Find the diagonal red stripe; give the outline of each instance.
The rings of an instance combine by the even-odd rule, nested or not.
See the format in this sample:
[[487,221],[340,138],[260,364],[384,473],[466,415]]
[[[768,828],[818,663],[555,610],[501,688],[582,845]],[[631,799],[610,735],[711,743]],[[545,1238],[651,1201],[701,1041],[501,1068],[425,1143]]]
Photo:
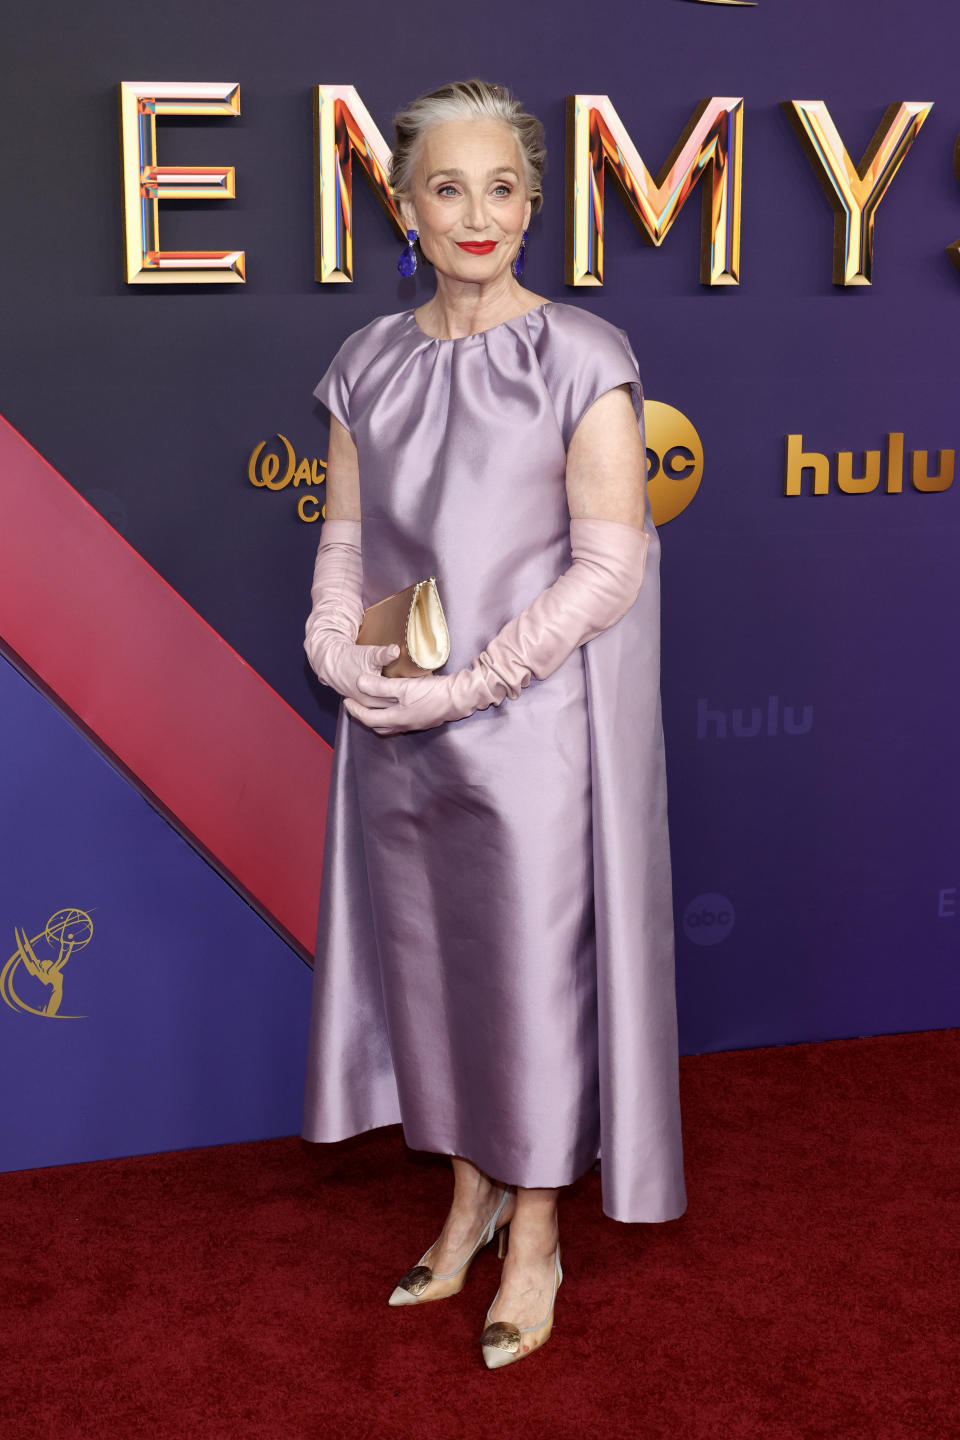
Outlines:
[[313,953],[317,915],[325,815],[332,756],[331,748],[274,691],[10,424],[0,416],[0,637],[267,917],[307,954]]

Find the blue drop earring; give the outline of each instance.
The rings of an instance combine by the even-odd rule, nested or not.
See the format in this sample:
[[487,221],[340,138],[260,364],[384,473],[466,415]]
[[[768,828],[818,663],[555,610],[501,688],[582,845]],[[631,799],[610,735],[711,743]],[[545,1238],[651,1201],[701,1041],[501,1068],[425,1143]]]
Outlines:
[[518,281],[522,278],[525,262],[525,247],[529,230],[525,229],[522,236],[520,246],[514,259],[512,268],[514,276]]
[[402,277],[408,278],[413,276],[417,269],[418,263],[415,247],[415,243],[418,237],[418,230],[409,228],[406,232],[407,245],[402,252],[397,264],[397,268]]

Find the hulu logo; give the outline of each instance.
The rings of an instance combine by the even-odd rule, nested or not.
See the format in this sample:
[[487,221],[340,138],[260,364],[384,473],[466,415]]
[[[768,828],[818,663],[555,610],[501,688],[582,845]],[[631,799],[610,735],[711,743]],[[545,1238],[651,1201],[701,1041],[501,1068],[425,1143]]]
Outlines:
[[[856,495],[880,490],[888,494],[901,494],[904,488],[904,432],[887,433],[885,448],[863,452],[858,474],[854,474],[854,451],[837,451],[832,462],[828,455],[815,451],[804,452],[802,434],[788,434],[786,438],[786,460],[785,493],[788,497],[805,494],[826,495],[835,487],[842,493]],[[934,475],[929,474],[928,450],[912,450],[909,457],[909,481],[914,490],[923,493],[944,491],[953,484],[955,469],[955,450],[942,449],[937,452],[937,466]],[[812,473],[812,485],[803,490],[804,471]]]
[[700,698],[697,703],[696,734],[698,740],[714,739],[723,741],[730,737],[736,739],[760,737],[795,736],[808,734],[813,728],[813,704],[806,704],[802,707],[789,705],[781,706],[780,697],[769,696],[766,706],[736,707],[729,712],[720,708],[711,708],[708,699]]

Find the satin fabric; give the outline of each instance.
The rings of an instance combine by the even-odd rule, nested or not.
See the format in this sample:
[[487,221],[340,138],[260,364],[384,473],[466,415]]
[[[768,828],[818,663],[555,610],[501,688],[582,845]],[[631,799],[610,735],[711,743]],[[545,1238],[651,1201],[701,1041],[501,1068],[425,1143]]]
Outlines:
[[[576,651],[546,681],[533,680],[518,698],[430,731],[380,737],[340,710],[329,804],[311,1021],[304,1136],[327,1142],[400,1120],[410,1147],[467,1157],[500,1181],[529,1186],[563,1186],[601,1156],[603,1210],[623,1221],[664,1221],[685,1209],[679,1102],[671,885],[659,687],[659,541],[648,513],[649,550],[640,597],[620,621]],[[635,358],[624,332],[571,305],[548,303],[479,334],[448,341],[427,337],[410,311],[378,319],[348,338],[314,392],[351,433],[359,455],[365,605],[435,573],[452,637],[447,672],[469,665],[490,638],[572,563],[564,480],[566,448],[585,409],[614,385],[630,384],[642,432],[642,392]]]

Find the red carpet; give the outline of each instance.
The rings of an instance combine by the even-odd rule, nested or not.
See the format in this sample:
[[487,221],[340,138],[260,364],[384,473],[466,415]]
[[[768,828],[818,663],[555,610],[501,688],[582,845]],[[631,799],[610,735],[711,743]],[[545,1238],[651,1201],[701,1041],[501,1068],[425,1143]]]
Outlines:
[[554,1334],[542,1352],[498,1374],[483,1369],[477,1342],[499,1268],[492,1248],[477,1259],[461,1296],[420,1308],[388,1309],[388,1291],[434,1237],[446,1206],[444,1162],[407,1154],[396,1129],[320,1149],[289,1139],[0,1176],[4,1300],[0,1434],[13,1437],[179,1440],[298,1440],[302,1437],[668,1437],[672,1440],[945,1439],[960,1435],[960,1029],[688,1057],[681,1064],[690,1209],[682,1219],[661,1226],[622,1226],[601,1216],[598,1176],[591,1172],[567,1195],[561,1214],[565,1268]]

